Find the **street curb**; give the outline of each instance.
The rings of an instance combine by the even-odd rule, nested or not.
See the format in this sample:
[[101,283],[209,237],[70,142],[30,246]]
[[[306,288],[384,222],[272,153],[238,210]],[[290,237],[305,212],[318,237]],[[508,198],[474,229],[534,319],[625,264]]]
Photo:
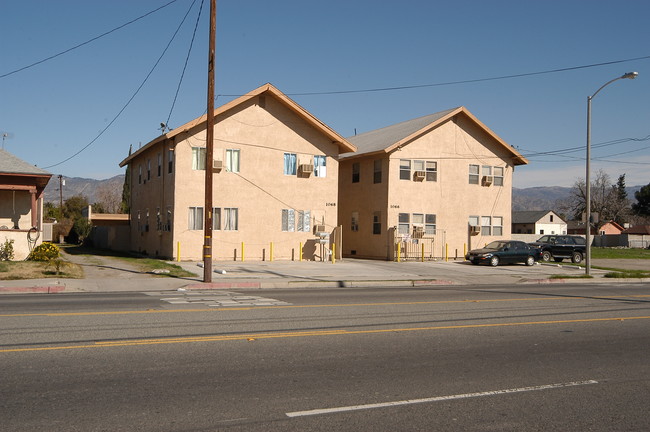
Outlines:
[[50,294],[63,292],[65,290],[65,286],[57,285],[48,285],[46,286],[35,286],[13,287],[0,287],[0,292],[9,293],[23,293],[27,292],[36,293],[45,293]]
[[347,281],[343,280],[337,281],[292,280],[288,281],[268,282],[227,282],[205,283],[197,283],[188,285],[182,288],[188,290],[209,290],[232,289],[271,289],[316,288],[359,288],[372,287],[380,285],[386,285],[402,287],[418,287],[448,285],[458,285],[458,283],[450,280],[438,280],[424,279],[422,280],[357,280]]

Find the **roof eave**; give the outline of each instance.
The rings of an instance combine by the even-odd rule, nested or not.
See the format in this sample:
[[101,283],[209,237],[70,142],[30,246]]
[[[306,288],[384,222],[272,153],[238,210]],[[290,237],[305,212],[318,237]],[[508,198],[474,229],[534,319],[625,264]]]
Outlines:
[[[249,100],[266,92],[270,93],[295,113],[311,124],[331,139],[333,143],[337,145],[340,153],[356,152],[357,148],[310,113],[271,84],[267,83],[215,109],[213,113],[215,117]],[[121,162],[119,166],[123,167],[139,154],[160,142],[174,137],[182,133],[187,132],[193,128],[207,121],[207,114],[205,114],[193,120],[158,137],[146,144]]]

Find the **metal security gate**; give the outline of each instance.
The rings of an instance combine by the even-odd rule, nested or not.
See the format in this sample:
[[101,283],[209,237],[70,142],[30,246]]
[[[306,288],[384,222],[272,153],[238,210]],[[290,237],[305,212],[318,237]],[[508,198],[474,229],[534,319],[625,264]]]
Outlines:
[[434,234],[428,234],[415,231],[410,234],[400,234],[396,233],[394,239],[394,261],[422,261],[438,259],[445,257],[446,237],[444,230],[436,230]]

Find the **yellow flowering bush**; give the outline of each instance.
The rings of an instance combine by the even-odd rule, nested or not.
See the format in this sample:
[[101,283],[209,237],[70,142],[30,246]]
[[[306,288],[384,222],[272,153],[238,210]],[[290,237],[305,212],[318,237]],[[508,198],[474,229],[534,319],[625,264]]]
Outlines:
[[37,261],[49,261],[57,258],[60,256],[60,252],[59,248],[55,245],[48,242],[44,242],[35,248],[29,255],[28,260]]

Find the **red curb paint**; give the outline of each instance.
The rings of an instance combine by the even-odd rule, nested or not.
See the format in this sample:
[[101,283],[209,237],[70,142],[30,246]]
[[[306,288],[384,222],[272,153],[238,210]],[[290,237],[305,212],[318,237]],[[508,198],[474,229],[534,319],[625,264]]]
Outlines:
[[20,287],[0,287],[0,291],[5,292],[12,292],[21,293],[25,292],[42,293],[57,293],[61,292],[65,290],[65,286],[55,285],[49,286],[42,286]]
[[257,289],[261,287],[260,283],[254,282],[221,282],[217,283],[209,283],[195,284],[184,287],[189,290],[219,289],[225,289],[248,288],[253,288]]

